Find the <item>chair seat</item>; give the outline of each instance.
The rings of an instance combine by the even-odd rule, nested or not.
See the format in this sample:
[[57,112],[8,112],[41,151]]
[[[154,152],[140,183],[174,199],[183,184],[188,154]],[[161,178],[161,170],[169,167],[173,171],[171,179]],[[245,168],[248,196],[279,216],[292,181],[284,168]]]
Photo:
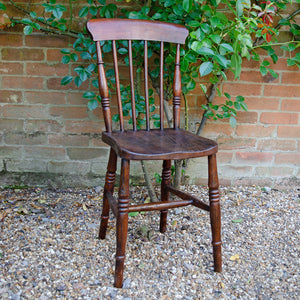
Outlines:
[[165,160],[184,159],[211,155],[216,153],[218,149],[217,143],[212,140],[198,136],[190,132],[179,129],[166,129],[162,131],[157,129],[148,131],[144,130],[134,131],[122,131],[108,133],[104,132],[102,135],[102,140],[113,148],[120,158],[132,160],[150,160],[154,159]]

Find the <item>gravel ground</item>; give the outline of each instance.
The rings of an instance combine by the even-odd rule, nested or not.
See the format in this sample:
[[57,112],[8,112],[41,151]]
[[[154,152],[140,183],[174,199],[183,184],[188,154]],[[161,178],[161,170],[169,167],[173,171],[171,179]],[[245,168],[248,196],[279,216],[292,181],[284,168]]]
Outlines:
[[[223,272],[219,274],[213,272],[209,217],[206,212],[192,207],[172,210],[169,214],[168,231],[164,234],[158,233],[159,217],[158,212],[148,212],[130,218],[123,289],[113,288],[113,277],[115,246],[115,219],[111,217],[106,241],[99,241],[97,237],[101,208],[102,191],[100,187],[88,189],[47,190],[38,188],[24,189],[8,189],[0,191],[0,299],[147,299],[300,299],[299,252],[299,214],[300,190],[279,191],[252,186],[252,187],[221,187],[223,258]],[[207,196],[207,188],[190,186],[184,188],[201,197]],[[133,188],[132,192],[133,198],[147,198],[144,188]]]

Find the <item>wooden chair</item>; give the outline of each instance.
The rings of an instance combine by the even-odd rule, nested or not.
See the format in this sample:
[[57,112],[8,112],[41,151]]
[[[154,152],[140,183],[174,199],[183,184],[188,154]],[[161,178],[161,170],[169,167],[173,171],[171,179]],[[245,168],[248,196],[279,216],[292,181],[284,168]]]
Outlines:
[[[192,205],[210,212],[214,265],[214,270],[220,273],[222,269],[221,248],[221,223],[216,156],[218,147],[216,142],[196,135],[184,130],[179,129],[180,123],[181,84],[180,63],[180,44],[184,43],[189,31],[183,26],[169,23],[143,20],[113,19],[94,19],[88,22],[87,27],[96,43],[98,61],[99,87],[106,130],[102,135],[102,140],[111,147],[105,182],[99,239],[105,239],[110,208],[117,218],[116,235],[117,244],[114,287],[122,288],[126,244],[128,227],[128,212],[160,210],[160,232],[166,232],[166,226],[168,209]],[[161,202],[133,205],[129,205],[129,172],[130,160],[162,160]],[[199,157],[208,156],[208,171],[209,205],[203,202],[194,196],[174,188],[170,185],[171,169],[171,160],[178,160]],[[148,41],[160,41],[160,129],[150,129],[148,85]],[[146,128],[142,130],[137,130],[133,71],[132,40],[144,40],[144,69],[146,120]],[[118,40],[128,40],[129,71],[131,88],[132,120],[133,130],[125,130],[124,119],[122,110],[116,42]],[[176,56],[173,89],[173,128],[164,129],[163,90],[164,42],[176,44]],[[112,131],[112,124],[109,93],[100,43],[100,41],[112,40],[112,44],[117,96],[120,124],[120,130]],[[117,157],[121,157],[121,167],[118,200],[114,198],[113,194],[116,174]],[[183,200],[175,201],[169,201],[170,192]]]

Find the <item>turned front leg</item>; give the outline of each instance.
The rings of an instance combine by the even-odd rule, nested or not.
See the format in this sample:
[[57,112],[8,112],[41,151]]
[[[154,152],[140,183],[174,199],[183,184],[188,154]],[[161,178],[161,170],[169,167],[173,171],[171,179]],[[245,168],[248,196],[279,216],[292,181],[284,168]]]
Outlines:
[[117,226],[116,230],[117,238],[116,262],[115,269],[115,277],[114,286],[121,289],[123,282],[123,277],[125,257],[126,244],[128,228],[128,217],[129,195],[129,160],[122,159],[121,166],[120,186],[119,191],[118,207]]
[[106,193],[110,191],[113,195],[116,174],[117,156],[113,149],[110,150],[110,155],[108,163],[105,181],[105,183],[103,195],[103,205],[101,217],[101,222],[99,232],[99,238],[101,239],[105,239],[107,228],[109,216],[109,210],[110,208]]
[[209,182],[208,181],[209,189],[210,214],[210,216],[212,235],[213,254],[214,260],[214,268],[215,272],[222,272],[222,257],[221,244],[222,246],[221,237],[221,214],[220,203],[219,188],[219,184],[217,170],[216,156],[215,154],[208,157]]
[[[169,192],[166,188],[166,186],[170,185],[171,177],[171,160],[164,160],[163,163],[162,179],[161,186],[161,201],[168,201],[169,199]],[[162,232],[162,233],[166,231],[167,218],[168,210],[163,210],[162,212],[161,210],[160,223],[160,232]]]

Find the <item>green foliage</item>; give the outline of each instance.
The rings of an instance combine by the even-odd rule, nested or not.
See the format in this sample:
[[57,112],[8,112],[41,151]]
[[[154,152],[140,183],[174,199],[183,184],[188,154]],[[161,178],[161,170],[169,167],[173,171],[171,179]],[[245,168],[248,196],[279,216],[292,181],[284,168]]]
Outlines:
[[[274,77],[278,76],[270,67],[270,62],[261,59],[257,49],[263,48],[276,64],[278,58],[272,46],[281,45],[282,49],[290,54],[288,61],[288,66],[300,65],[299,53],[293,54],[299,46],[300,27],[295,22],[292,17],[281,17],[278,26],[288,26],[292,37],[288,43],[277,43],[276,38],[279,29],[273,26],[273,17],[286,9],[286,5],[290,0],[259,1],[241,0],[234,1],[228,0],[153,0],[151,1],[136,1],[140,6],[139,10],[133,11],[123,8],[119,17],[165,21],[185,25],[189,30],[189,36],[181,52],[181,64],[183,93],[187,94],[199,85],[197,77],[206,77],[212,85],[216,85],[222,80],[227,80],[226,71],[234,72],[234,78],[239,79],[242,67],[242,58],[257,60],[261,63],[259,70],[263,76],[269,73]],[[72,31],[72,23],[74,18],[81,19],[80,23],[85,23],[87,19],[96,18],[113,18],[117,16],[117,5],[103,0],[87,0],[75,17],[73,11],[76,0],[69,1],[69,5],[58,4],[56,0],[50,0],[42,4],[44,11],[39,17],[35,12],[31,11],[20,21],[24,26],[24,34],[29,35],[35,30],[64,34],[76,38],[75,42],[67,48],[61,50],[63,64],[68,64],[80,61],[74,68],[74,75],[62,78],[61,84],[66,85],[73,81],[78,88],[84,81],[92,79],[92,86],[98,87],[96,76],[97,69],[94,63],[96,56],[96,51],[94,43],[84,28],[81,32]],[[239,96],[233,101],[229,95],[225,93],[226,102],[217,106],[209,102],[201,107],[206,110],[205,117],[216,119],[229,119],[230,125],[235,126],[236,122],[235,117],[238,110],[248,110],[243,97]],[[136,111],[138,127],[142,127],[145,123],[144,113],[145,109],[144,98],[141,93],[138,83],[135,89]],[[131,92],[128,86],[121,85],[121,91],[124,116],[132,117],[132,110],[130,102]],[[143,59],[141,55],[143,44],[139,41],[133,41],[133,56],[137,69],[137,75],[142,71]],[[170,69],[165,69],[165,74],[171,74],[176,51],[173,45],[165,44],[165,57]],[[82,96],[87,99],[89,109],[95,109],[102,100],[95,93],[88,91]],[[128,46],[126,42],[119,42],[118,47],[118,52],[128,64]],[[153,92],[151,89],[150,101],[152,114],[151,119],[155,126],[159,126],[159,119],[155,111]],[[159,77],[159,68],[158,64],[149,73],[154,87]],[[159,44],[149,43],[149,58],[159,51]],[[113,70],[107,70],[109,88],[115,83]],[[103,53],[111,52],[111,42],[101,42]],[[171,75],[165,75],[165,87],[171,86],[172,79]],[[203,92],[208,99],[206,86],[200,85]],[[171,95],[171,88],[166,88],[167,95]],[[119,116],[114,115],[113,120],[118,122]],[[0,9],[4,10],[5,6],[0,3]],[[216,89],[220,97],[221,92]],[[156,64],[158,59],[153,59]]]

